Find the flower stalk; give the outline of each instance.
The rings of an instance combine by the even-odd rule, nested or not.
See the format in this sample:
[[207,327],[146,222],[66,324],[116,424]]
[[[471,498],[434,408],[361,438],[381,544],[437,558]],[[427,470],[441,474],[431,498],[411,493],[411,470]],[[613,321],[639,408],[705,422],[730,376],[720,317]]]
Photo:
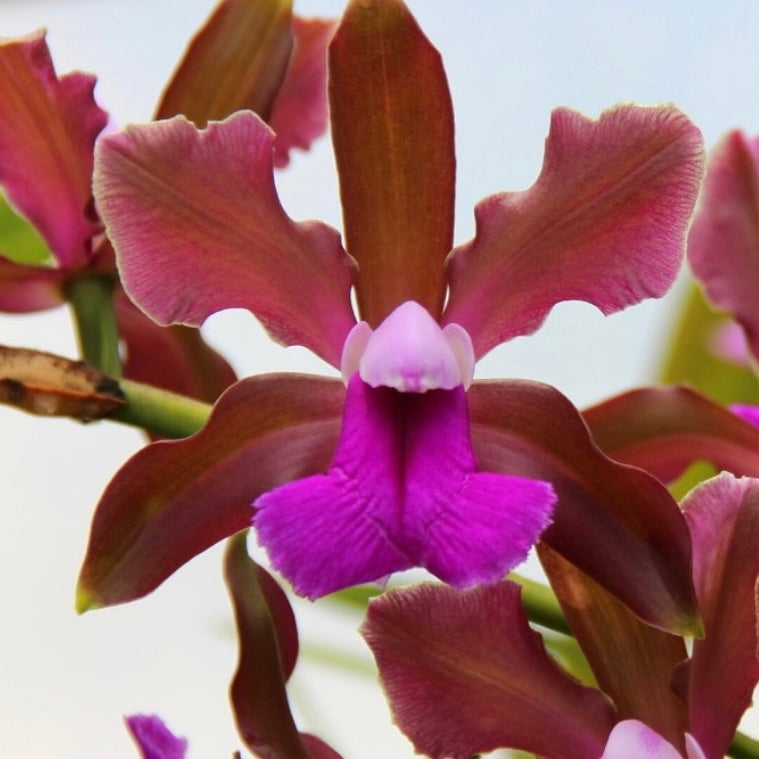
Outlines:
[[205,423],[210,415],[212,409],[211,405],[182,395],[131,380],[121,379],[119,384],[126,397],[126,404],[111,415],[111,419],[140,428],[159,436],[169,438],[185,438],[197,432]]
[[113,294],[115,282],[111,276],[97,273],[72,278],[65,286],[65,293],[72,310],[77,332],[81,356],[85,362],[114,378],[120,377],[122,369],[119,351],[119,334],[113,302]]

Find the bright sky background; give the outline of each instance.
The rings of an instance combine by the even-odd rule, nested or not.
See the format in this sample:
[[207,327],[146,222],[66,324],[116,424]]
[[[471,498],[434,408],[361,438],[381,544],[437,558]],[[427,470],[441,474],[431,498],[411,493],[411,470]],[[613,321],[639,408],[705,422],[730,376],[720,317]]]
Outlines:
[[[143,445],[138,432],[106,423],[85,428],[70,421],[38,419],[0,408],[3,499],[0,530],[0,757],[133,758],[136,754],[120,722],[122,713],[157,712],[191,742],[191,758],[227,756],[238,746],[225,695],[236,662],[229,610],[220,575],[220,551],[214,548],[185,567],[149,597],[132,605],[74,616],[73,589],[86,542],[89,519],[102,488],[126,457]],[[458,165],[457,243],[472,236],[472,205],[487,193],[528,187],[538,174],[551,109],[564,104],[592,116],[620,101],[678,104],[701,128],[710,147],[730,128],[759,132],[759,2],[755,0],[691,1],[517,0],[409,0],[426,33],[443,53],[456,110]],[[119,124],[147,119],[187,40],[214,6],[212,0],[1,0],[0,36],[15,36],[45,26],[59,73],[82,68],[99,74],[98,98]],[[571,304],[557,308],[539,334],[501,347],[480,363],[477,376],[515,376],[552,382],[581,407],[650,379],[659,359],[676,299],[666,298],[606,319],[590,306]],[[347,758],[411,757],[411,746],[390,727],[385,705],[371,676],[341,674],[305,655],[291,685],[301,726],[331,741]],[[273,347],[250,314],[236,313],[212,318],[205,331],[244,375],[274,370],[328,371],[303,350]],[[340,215],[329,141],[323,138],[311,154],[298,156],[278,181],[286,210],[296,219],[321,218],[340,228]],[[34,317],[0,316],[0,341],[75,356],[76,349],[65,310]],[[304,647],[338,647],[368,662],[351,616],[336,625],[316,608],[298,605]],[[300,15],[337,15],[344,4],[333,0],[295,0]]]

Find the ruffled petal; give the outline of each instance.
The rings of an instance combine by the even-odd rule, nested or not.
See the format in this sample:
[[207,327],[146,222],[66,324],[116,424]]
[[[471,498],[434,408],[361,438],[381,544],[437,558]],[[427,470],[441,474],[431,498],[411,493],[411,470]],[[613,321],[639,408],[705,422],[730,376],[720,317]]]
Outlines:
[[93,146],[96,137],[106,124],[107,114],[97,106],[93,97],[95,78],[78,72],[57,78],[43,32],[38,32],[25,38],[0,42],[0,181],[13,205],[39,229],[61,267],[73,270],[84,265],[91,254],[91,238],[100,228],[93,213],[91,187]]
[[284,343],[304,345],[337,367],[346,335],[354,323],[349,296],[354,266],[341,247],[337,231],[318,222],[294,223],[284,212],[275,193],[272,170],[272,132],[258,117],[246,111],[200,130],[181,118],[133,127],[99,141],[96,160],[95,194],[116,252],[121,277],[128,295],[158,323],[198,325],[213,312],[237,306],[252,310],[276,339]]
[[438,51],[429,42],[401,0],[350,1],[330,47],[329,62],[330,119],[340,185],[346,246],[359,265],[357,300],[362,317],[374,328],[403,301],[416,300],[437,320],[441,311],[446,289],[444,261],[452,246],[455,181],[453,113],[446,77]]
[[199,127],[203,127],[210,121],[222,119],[239,110],[252,110],[268,122],[272,106],[285,76],[293,45],[291,3],[286,0],[222,0],[193,39],[162,96],[154,118],[158,120],[182,114]]
[[699,632],[700,626],[691,573],[691,548],[688,530],[677,503],[660,482],[642,470],[613,462],[598,449],[579,413],[565,397],[548,385],[525,381],[475,381],[468,393],[473,444],[479,467],[485,470],[550,481],[558,497],[553,522],[541,539],[614,595],[644,621],[667,631],[681,634]]
[[176,736],[169,730],[160,718],[154,715],[133,715],[125,718],[125,722],[140,750],[143,759],[185,759],[188,744],[187,740]]
[[425,567],[446,581],[458,586],[496,582],[524,558],[550,520],[555,497],[548,483],[477,472],[470,442],[465,391],[460,385],[456,390],[409,394],[385,388],[372,389],[355,375],[349,384],[339,446],[329,473],[288,484],[258,498],[254,524],[275,568],[291,581],[297,592],[312,599],[351,585],[376,580],[391,573],[413,567]]
[[[709,461],[719,470],[727,470],[740,475],[759,476],[759,430],[750,424],[751,407],[741,407],[742,412],[733,407],[730,411],[686,387],[637,389],[614,397],[582,412],[596,442],[606,455],[618,461],[644,469],[664,482],[671,482],[684,472],[687,467],[699,460]],[[759,412],[755,421],[759,427]]]
[[757,619],[755,589],[759,571],[759,480],[747,478],[738,479],[724,472],[694,489],[682,504],[692,536],[694,553],[694,580],[704,619],[705,637],[695,641],[687,682],[691,732],[708,757],[722,757],[727,750],[742,714],[751,704],[753,691],[759,679],[759,662],[757,658]]
[[288,71],[276,99],[268,122],[276,134],[274,146],[274,166],[283,168],[289,161],[289,153],[293,148],[308,149],[312,142],[325,132],[328,118],[327,99],[327,47],[335,28],[335,21],[320,19],[301,19],[296,16],[293,20],[294,48]]
[[414,397],[404,396],[406,411],[405,499],[403,517],[406,551],[416,553],[418,565],[424,567],[449,584],[463,588],[478,583],[493,583],[504,577],[507,572],[526,559],[528,553],[551,521],[556,497],[550,484],[542,481],[475,471],[477,467],[470,438],[467,401],[463,386],[451,391],[437,391]]
[[289,483],[257,498],[254,523],[260,543],[266,548],[273,566],[291,582],[297,593],[312,599],[355,584],[374,581],[392,573],[414,567],[413,557],[406,556],[396,543],[398,514],[402,497],[402,483],[399,476],[403,455],[398,438],[400,393],[385,389],[371,390],[355,374],[348,386],[341,435],[336,454],[328,473]]
[[702,171],[702,140],[698,129],[674,107],[642,107],[629,105],[612,108],[595,121],[567,109],[553,111],[542,173],[529,191],[497,194],[480,202],[476,209],[477,233],[472,241],[454,250],[449,259],[450,296],[443,321],[460,323],[471,335],[478,357],[505,340],[536,331],[556,303],[567,300],[585,300],[607,315],[647,298],[661,296],[669,289],[679,268],[684,249],[685,234],[697,194]]
[[77,603],[80,610],[134,600],[150,592],[192,557],[224,538],[250,526],[250,501],[259,494],[290,480],[326,469],[337,441],[344,390],[341,381],[297,375],[266,375],[237,382],[219,399],[206,426],[192,437],[178,441],[160,441],[141,450],[115,475],[103,495],[94,515],[87,551],[79,580]]
[[694,221],[688,240],[688,257],[695,274],[701,280],[712,303],[718,308],[731,314],[745,329],[751,353],[759,360],[759,311],[756,294],[759,290],[759,136],[750,138],[735,130],[725,138],[714,151],[709,162],[700,209]]
[[630,719],[619,722],[610,733],[608,740],[601,759],[654,759],[682,759],[682,755],[667,741],[656,732],[642,722]]
[[599,757],[615,718],[612,706],[599,691],[582,686],[561,670],[545,650],[540,636],[529,627],[520,599],[520,587],[511,581],[459,591],[440,585],[425,584],[402,590],[392,590],[371,601],[362,632],[374,654],[395,722],[413,743],[417,753],[437,759],[462,759],[502,747],[518,748],[551,759],[570,757]]

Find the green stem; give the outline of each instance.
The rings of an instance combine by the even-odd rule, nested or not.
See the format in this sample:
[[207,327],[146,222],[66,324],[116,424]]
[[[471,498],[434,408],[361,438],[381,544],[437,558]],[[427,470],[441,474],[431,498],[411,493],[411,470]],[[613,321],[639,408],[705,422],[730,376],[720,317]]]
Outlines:
[[727,751],[727,755],[736,759],[759,759],[759,741],[751,738],[740,732],[736,732],[733,740]]
[[327,666],[339,668],[347,672],[361,676],[367,676],[376,677],[377,671],[368,658],[350,655],[339,649],[306,643],[300,645],[300,654],[315,662]]
[[174,393],[130,380],[122,379],[119,384],[126,397],[126,404],[107,418],[141,428],[162,437],[175,438],[187,437],[200,429],[208,419],[212,409],[212,405]]
[[73,311],[82,358],[85,362],[112,377],[117,378],[121,375],[121,362],[118,349],[119,335],[113,303],[113,291],[115,283],[112,277],[102,274],[89,274],[72,279],[66,286],[66,297]]

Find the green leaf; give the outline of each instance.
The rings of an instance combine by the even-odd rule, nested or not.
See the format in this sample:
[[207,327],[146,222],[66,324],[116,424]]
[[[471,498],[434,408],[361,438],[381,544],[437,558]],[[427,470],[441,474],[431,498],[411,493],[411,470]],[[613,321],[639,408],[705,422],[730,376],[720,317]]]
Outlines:
[[54,259],[47,246],[34,227],[13,209],[0,192],[0,255],[18,264],[37,266],[49,266],[54,265]]
[[716,355],[710,347],[710,343],[717,328],[726,322],[726,317],[712,309],[708,304],[699,286],[692,282],[688,287],[678,322],[673,330],[668,354],[663,361],[659,375],[661,380],[669,384],[685,383],[720,403],[759,403],[759,381],[747,363],[744,367]]

